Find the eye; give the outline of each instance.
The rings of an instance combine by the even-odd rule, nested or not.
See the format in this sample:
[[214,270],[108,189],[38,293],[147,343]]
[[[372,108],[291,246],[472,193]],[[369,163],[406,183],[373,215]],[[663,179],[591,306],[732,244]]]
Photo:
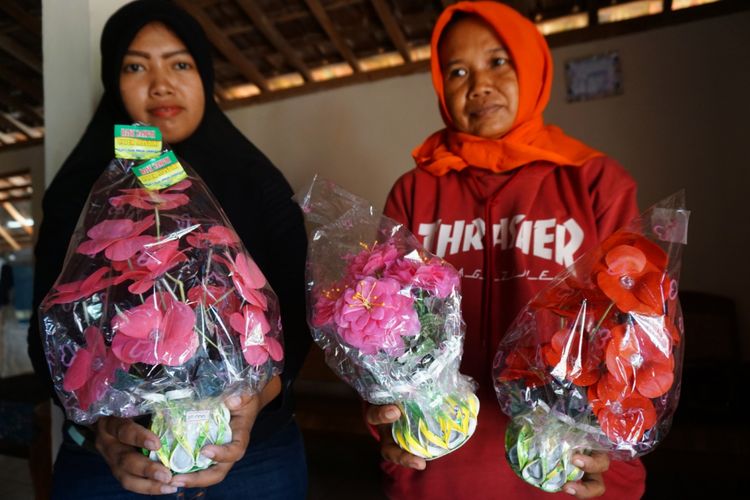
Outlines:
[[447,77],[451,78],[460,78],[465,76],[469,73],[468,72],[465,68],[461,67],[455,67],[457,68],[453,68],[449,69]]
[[509,58],[505,57],[493,57],[491,61],[491,65],[494,67],[501,67],[506,65],[510,62]]
[[174,68],[180,70],[188,70],[193,69],[193,65],[189,62],[184,61],[180,61],[175,63]]
[[125,73],[134,73],[142,71],[145,69],[141,64],[137,63],[128,63],[123,65],[122,72]]

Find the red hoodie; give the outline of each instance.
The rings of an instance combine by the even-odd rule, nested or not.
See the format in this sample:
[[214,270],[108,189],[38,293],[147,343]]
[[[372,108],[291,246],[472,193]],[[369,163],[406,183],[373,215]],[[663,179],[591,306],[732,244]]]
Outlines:
[[[617,163],[606,157],[595,157],[579,167],[561,167],[545,162],[536,162],[501,174],[471,167],[437,176],[418,168],[403,175],[391,190],[384,211],[386,215],[406,225],[420,240],[426,249],[446,259],[462,273],[463,314],[467,327],[461,371],[478,381],[481,406],[476,434],[459,450],[429,463],[425,471],[414,471],[386,461],[382,466],[387,475],[386,490],[390,497],[415,499],[468,498],[538,499],[550,500],[556,497],[527,484],[512,472],[504,457],[504,435],[507,418],[500,410],[494,395],[491,373],[492,362],[498,342],[522,307],[550,280],[585,252],[638,214],[635,182]],[[602,499],[641,498],[645,488],[645,471],[639,460],[628,462],[612,461],[605,478],[606,492]],[[557,493],[558,498],[571,498],[567,494]]]

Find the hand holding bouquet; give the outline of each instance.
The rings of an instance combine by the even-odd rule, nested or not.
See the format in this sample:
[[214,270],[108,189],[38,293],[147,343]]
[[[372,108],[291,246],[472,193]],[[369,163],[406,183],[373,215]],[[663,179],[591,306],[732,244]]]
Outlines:
[[687,238],[687,214],[680,196],[676,195],[651,209],[638,220],[610,236],[557,277],[522,310],[498,348],[494,366],[495,388],[502,410],[512,418],[506,434],[506,456],[513,470],[526,481],[547,491],[557,491],[568,481],[580,479],[582,472],[571,464],[572,453],[599,450],[608,451],[613,458],[628,459],[645,454],[662,441],[668,430],[678,400],[682,353],[682,318],[677,295],[680,255]]
[[[229,413],[223,402],[229,395],[242,391],[259,392],[284,366],[278,301],[260,270],[251,259],[217,203],[202,180],[168,151],[146,162],[120,158],[113,160],[93,187],[71,241],[62,272],[40,307],[43,341],[55,388],[69,419],[87,425],[104,415],[131,417],[152,413],[152,430],[161,437],[162,448],[151,455],[179,474],[207,467],[212,462],[199,454],[203,445],[230,442]],[[135,127],[141,135],[154,128]],[[133,171],[147,176],[139,181]]]
[[328,365],[372,405],[397,404],[402,416],[392,427],[393,438],[404,450],[427,459],[437,458],[461,446],[474,432],[479,406],[472,381],[457,371],[462,352],[464,328],[460,310],[459,274],[448,263],[426,252],[404,227],[376,212],[370,204],[330,183],[316,179],[300,202],[312,231],[308,259],[309,318],[315,341],[324,351]]

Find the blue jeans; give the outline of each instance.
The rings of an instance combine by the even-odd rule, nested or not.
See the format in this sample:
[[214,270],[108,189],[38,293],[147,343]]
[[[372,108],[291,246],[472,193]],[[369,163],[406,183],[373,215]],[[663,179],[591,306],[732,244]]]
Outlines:
[[[167,499],[190,500],[194,498],[202,500],[253,498],[275,500],[296,500],[305,498],[307,489],[307,474],[304,447],[301,434],[296,424],[292,421],[274,434],[256,444],[251,443],[242,459],[236,463],[221,483],[204,489],[181,489],[175,494],[161,496]],[[66,435],[54,466],[52,500],[85,499],[130,500],[155,498],[125,491],[114,477],[102,456],[78,445]]]

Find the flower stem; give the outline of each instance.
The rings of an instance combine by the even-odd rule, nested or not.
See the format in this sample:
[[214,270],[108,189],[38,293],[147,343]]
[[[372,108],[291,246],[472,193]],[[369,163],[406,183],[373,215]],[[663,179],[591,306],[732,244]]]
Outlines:
[[159,210],[156,206],[154,209],[155,214],[156,230],[157,240],[160,240],[160,219]]
[[595,327],[592,331],[589,336],[589,341],[592,341],[594,337],[614,306],[614,302],[611,302],[600,319]]

